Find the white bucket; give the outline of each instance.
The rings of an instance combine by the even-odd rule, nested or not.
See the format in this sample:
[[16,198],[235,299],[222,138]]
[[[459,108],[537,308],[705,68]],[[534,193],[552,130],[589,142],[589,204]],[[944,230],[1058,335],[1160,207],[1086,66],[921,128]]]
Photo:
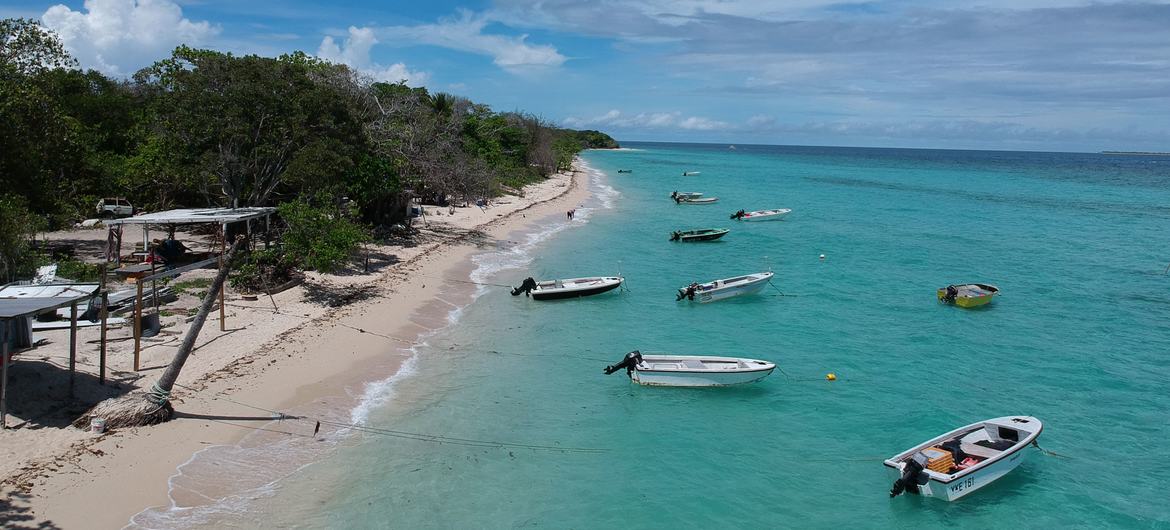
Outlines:
[[91,419],[90,425],[92,433],[103,433],[106,428],[106,420],[103,418],[99,418],[95,417]]

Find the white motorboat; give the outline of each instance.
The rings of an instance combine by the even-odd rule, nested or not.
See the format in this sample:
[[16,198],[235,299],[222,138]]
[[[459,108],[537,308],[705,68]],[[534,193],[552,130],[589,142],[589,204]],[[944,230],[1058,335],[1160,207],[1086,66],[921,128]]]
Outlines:
[[758,381],[770,375],[775,368],[775,363],[754,359],[705,356],[679,356],[660,354],[643,354],[637,350],[629,353],[618,363],[606,367],[604,371],[607,375],[625,368],[630,379],[635,383],[653,386],[700,387],[725,386],[750,383]]
[[702,197],[704,193],[698,192],[683,192],[673,191],[670,197],[673,199],[677,199],[680,198],[686,200],[698,199]]
[[963,497],[997,480],[1023,463],[1027,455],[1025,449],[1037,439],[1043,428],[1042,422],[1035,417],[1025,416],[1008,416],[981,421],[952,431],[923,443],[884,461],[890,476],[895,480],[889,496],[897,496],[903,492],[953,501]]
[[674,197],[675,202],[678,204],[692,204],[696,205],[705,204],[710,204],[714,203],[718,201],[718,197],[702,198],[687,199],[680,197]]
[[761,272],[752,274],[719,280],[701,284],[695,283],[679,289],[676,301],[680,301],[684,299],[706,303],[737,296],[758,293],[773,276],[773,272]]
[[765,221],[780,220],[792,210],[785,208],[783,209],[775,209],[747,212],[740,210],[731,216],[731,219],[746,221]]
[[538,281],[530,277],[525,280],[520,287],[513,289],[511,295],[516,296],[521,294],[530,295],[535,300],[551,300],[582,297],[603,293],[618,288],[625,279],[621,277],[591,277]]

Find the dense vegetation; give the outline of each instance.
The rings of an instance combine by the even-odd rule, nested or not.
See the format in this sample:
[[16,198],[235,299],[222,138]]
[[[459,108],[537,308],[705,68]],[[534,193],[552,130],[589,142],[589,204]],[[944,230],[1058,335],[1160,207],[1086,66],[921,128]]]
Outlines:
[[[111,79],[96,71],[81,71],[55,35],[29,19],[2,19],[0,27],[0,153],[0,223],[27,227],[22,233],[66,226],[95,214],[94,206],[101,197],[127,197],[138,209],[296,204],[281,210],[318,229],[321,219],[347,219],[367,227],[400,222],[411,195],[436,203],[490,196],[543,178],[570,165],[573,156],[585,147],[617,147],[613,139],[599,132],[561,130],[532,115],[516,112],[500,113],[460,97],[394,84],[371,82],[344,65],[332,64],[299,52],[275,58],[243,56],[183,47],[126,80]],[[28,269],[20,236],[0,242],[0,278]],[[308,240],[349,241],[366,230],[347,226],[343,235],[307,235]],[[336,255],[336,249],[316,249],[305,256]]]

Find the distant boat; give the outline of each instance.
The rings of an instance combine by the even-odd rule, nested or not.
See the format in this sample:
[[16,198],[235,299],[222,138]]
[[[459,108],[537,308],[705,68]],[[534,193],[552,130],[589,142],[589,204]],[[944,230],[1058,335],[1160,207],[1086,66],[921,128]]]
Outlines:
[[760,272],[701,284],[697,283],[678,289],[677,302],[686,299],[706,303],[742,295],[754,294],[760,291],[774,275],[772,272]]
[[671,195],[671,199],[676,199],[681,198],[685,200],[702,198],[703,193],[699,192],[682,192],[674,191]]
[[632,173],[632,170],[626,169],[620,169],[616,172],[619,173]]
[[732,145],[729,145],[728,149],[731,150],[735,150],[737,149],[736,146]]
[[747,221],[763,221],[780,220],[792,210],[785,208],[783,209],[775,209],[746,212],[743,209],[731,215],[731,219]]
[[940,302],[951,303],[964,308],[972,308],[989,304],[1000,291],[997,287],[987,284],[957,284],[937,289],[937,297]]
[[691,176],[698,175],[702,172],[698,171],[684,171],[681,176]]
[[698,229],[672,232],[670,241],[692,242],[705,241],[711,241],[719,239],[725,235],[731,230],[727,229],[705,228],[707,229]]
[[530,295],[535,300],[551,300],[582,297],[600,294],[618,288],[624,280],[622,277],[591,277],[538,281],[530,277],[525,279],[521,286],[514,289],[511,293],[515,297],[521,294]]
[[1023,463],[1027,455],[1024,449],[1036,440],[1043,428],[1042,421],[1030,416],[1009,416],[981,421],[952,431],[916,446],[884,461],[889,475],[895,480],[889,496],[894,497],[904,492],[953,501],[965,496],[997,480]]
[[677,196],[673,198],[677,204],[693,204],[697,205],[706,204],[710,204],[714,203],[718,201],[718,197],[705,198],[685,199]]
[[704,387],[725,386],[752,383],[763,379],[772,373],[775,368],[775,363],[754,359],[704,356],[682,356],[642,354],[638,350],[629,353],[619,362],[604,369],[604,373],[608,375],[625,368],[631,381],[639,384],[651,386]]

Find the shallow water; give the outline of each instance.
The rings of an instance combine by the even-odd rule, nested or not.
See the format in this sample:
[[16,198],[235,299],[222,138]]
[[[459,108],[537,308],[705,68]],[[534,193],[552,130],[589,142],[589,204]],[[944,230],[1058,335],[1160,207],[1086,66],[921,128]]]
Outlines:
[[[398,433],[364,434],[295,474],[233,522],[309,526],[639,528],[664,527],[901,526],[1156,527],[1170,524],[1170,510],[1161,499],[1170,477],[1170,362],[1170,278],[1161,273],[1170,259],[1170,159],[1076,154],[738,146],[635,144],[637,150],[587,152],[585,160],[605,174],[573,224],[559,218],[477,257],[476,281],[518,285],[523,278],[626,275],[628,290],[574,301],[540,303],[487,286],[454,326],[421,348],[411,377],[396,381],[393,400],[366,410],[368,424]],[[1029,460],[1013,473],[956,503],[902,496],[891,500],[881,459],[942,432],[980,419],[1011,414],[1034,414],[1047,425],[1039,443],[1064,459],[1029,450]],[[754,357],[774,361],[783,369],[757,385],[721,389],[642,388],[600,370],[632,349]],[[758,295],[703,305],[675,302],[674,290],[685,284],[770,269],[776,271],[775,286]],[[937,304],[933,291],[949,282],[995,283],[1004,293],[989,307],[967,311]],[[672,229],[730,226],[732,233],[715,243],[668,243]],[[732,211],[792,207],[783,222],[743,223],[727,220]],[[672,190],[701,192],[721,199],[710,206],[677,206],[667,197]],[[470,440],[567,448],[481,447]],[[410,439],[401,433],[447,436],[443,443]],[[602,455],[569,448],[603,448]]]

